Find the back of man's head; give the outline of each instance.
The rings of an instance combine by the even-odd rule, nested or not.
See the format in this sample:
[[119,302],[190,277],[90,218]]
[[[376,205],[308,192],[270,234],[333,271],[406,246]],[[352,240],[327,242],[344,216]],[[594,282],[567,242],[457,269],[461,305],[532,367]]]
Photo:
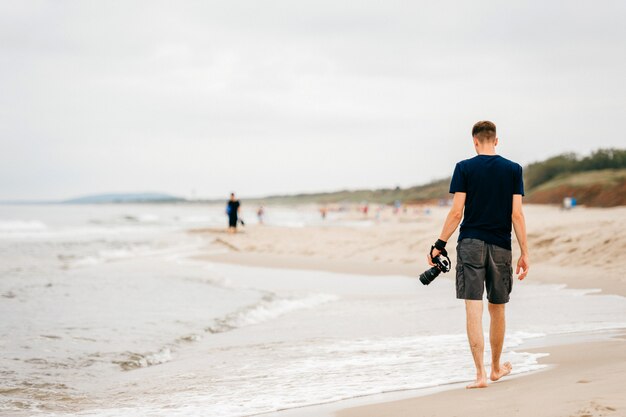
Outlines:
[[480,121],[475,123],[472,129],[472,137],[476,138],[481,144],[487,141],[491,141],[495,140],[496,136],[496,127],[494,123],[489,121]]

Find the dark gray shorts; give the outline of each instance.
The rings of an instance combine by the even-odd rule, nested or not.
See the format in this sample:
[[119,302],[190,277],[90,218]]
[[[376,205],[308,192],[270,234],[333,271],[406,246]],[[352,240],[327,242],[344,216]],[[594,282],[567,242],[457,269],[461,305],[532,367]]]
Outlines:
[[492,244],[488,244],[481,240],[467,238],[460,241],[457,246],[456,289],[458,299],[475,300],[482,300],[485,287],[489,302],[495,304],[503,304],[508,302],[512,287],[512,258],[511,251]]

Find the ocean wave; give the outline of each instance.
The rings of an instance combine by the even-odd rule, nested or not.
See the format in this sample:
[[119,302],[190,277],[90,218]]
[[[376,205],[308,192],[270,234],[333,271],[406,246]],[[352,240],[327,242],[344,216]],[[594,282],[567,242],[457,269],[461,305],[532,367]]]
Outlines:
[[130,246],[123,248],[103,250],[99,250],[94,254],[84,256],[80,256],[60,254],[57,256],[59,260],[63,262],[65,267],[73,268],[97,265],[118,260],[122,260],[135,257],[149,254],[150,250],[149,246],[143,245],[139,245],[135,246]]
[[198,277],[194,277],[180,278],[186,281],[193,282],[210,285],[216,287],[224,289],[236,289],[233,286],[232,281],[226,277],[220,276],[212,276],[208,277],[204,277],[200,278]]
[[160,218],[158,215],[154,214],[146,213],[142,213],[144,214],[132,215],[125,215],[124,214],[123,219],[130,222],[145,223],[154,223],[159,222]]
[[218,219],[214,216],[209,216],[197,215],[195,216],[190,216],[178,217],[175,219],[181,223],[183,223],[187,224],[192,223],[218,223]]
[[236,329],[242,327],[256,324],[271,320],[287,313],[301,309],[311,308],[321,304],[337,300],[338,296],[330,294],[312,294],[302,297],[280,297],[272,292],[262,297],[260,301],[256,303],[238,310],[223,317],[215,319],[213,324],[205,329],[209,333],[220,333]]
[[64,263],[64,267],[68,267],[72,268],[77,267],[91,266],[106,263],[141,257],[162,256],[168,256],[175,257],[187,255],[196,251],[200,245],[196,244],[184,244],[161,247],[144,244],[130,244],[123,247],[100,250],[93,254],[82,256],[78,256],[59,254],[58,257]]
[[182,343],[180,342],[187,343],[196,342],[201,340],[203,336],[193,333],[178,338],[175,342]]
[[131,370],[161,364],[172,360],[171,350],[168,348],[164,348],[157,352],[143,353],[143,354],[132,352],[126,352],[123,359],[114,360],[113,363],[117,364],[124,370]]
[[[87,226],[73,227],[51,228],[43,223],[33,221],[31,226],[28,225],[28,221],[21,225],[5,225],[5,227],[0,229],[0,238],[7,239],[34,238],[56,240],[62,239],[83,240],[93,238],[114,237],[142,233],[144,235],[158,233],[165,229],[145,226],[142,229],[137,226]],[[8,224],[14,222],[4,222]]]
[[[243,363],[214,362],[210,373],[194,372],[193,378],[199,390],[190,389],[176,390],[176,382],[163,385],[163,400],[159,402],[133,402],[132,407],[125,408],[118,406],[84,411],[76,415],[107,417],[143,415],[178,417],[193,415],[217,415],[227,417],[241,417],[328,403],[378,394],[436,387],[453,388],[453,384],[473,380],[471,368],[467,366],[466,337],[465,333],[425,336],[413,336],[335,341],[316,341],[304,340],[291,345],[275,344],[271,348],[260,351],[249,350],[241,359]],[[527,337],[537,336],[533,334],[514,333],[512,338],[506,337],[504,359],[512,361],[514,368],[513,375],[545,369],[548,365],[537,363],[546,353],[530,353],[511,350]]]
[[47,229],[47,225],[40,221],[34,220],[30,221],[16,220],[11,220],[7,221],[0,221],[0,232],[5,232],[9,233],[14,232],[31,232],[42,231]]

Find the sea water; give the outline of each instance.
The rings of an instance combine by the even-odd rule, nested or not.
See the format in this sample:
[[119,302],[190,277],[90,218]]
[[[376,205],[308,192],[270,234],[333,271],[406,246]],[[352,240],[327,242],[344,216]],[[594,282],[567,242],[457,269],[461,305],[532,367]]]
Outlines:
[[[431,387],[473,379],[473,372],[465,334],[463,304],[454,298],[453,280],[442,276],[426,288],[413,276],[363,276],[315,271],[257,268],[197,261],[194,256],[205,253],[211,238],[187,233],[188,228],[223,224],[222,208],[174,205],[121,205],[113,206],[0,206],[0,415],[187,416],[245,416],[380,393]],[[572,290],[560,285],[540,285],[516,282],[512,301],[507,308],[508,326],[503,358],[512,362],[516,374],[542,369],[537,360],[543,354],[524,352],[522,343],[549,335],[626,327],[626,298],[595,294],[595,290]],[[316,212],[283,208],[271,219],[278,225],[298,227],[318,221]],[[341,217],[328,222],[341,227]]]

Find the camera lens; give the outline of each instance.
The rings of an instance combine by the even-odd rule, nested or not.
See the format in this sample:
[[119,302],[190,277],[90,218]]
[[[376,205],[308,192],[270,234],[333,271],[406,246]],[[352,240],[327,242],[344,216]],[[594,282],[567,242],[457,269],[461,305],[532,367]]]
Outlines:
[[431,268],[420,275],[419,278],[423,285],[429,285],[440,273],[440,271],[437,267],[433,267]]

